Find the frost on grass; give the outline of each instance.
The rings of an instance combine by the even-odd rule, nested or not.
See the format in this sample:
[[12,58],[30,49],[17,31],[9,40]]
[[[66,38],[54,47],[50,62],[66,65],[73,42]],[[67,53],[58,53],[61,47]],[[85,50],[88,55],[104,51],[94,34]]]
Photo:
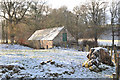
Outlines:
[[15,44],[14,45],[8,44],[0,44],[0,50],[4,50],[2,49],[9,50],[21,50],[25,49],[30,50],[31,48],[19,45]]
[[[75,71],[73,67],[71,66],[70,66],[63,64],[57,63],[54,61],[50,60],[48,61],[42,62],[36,66],[30,67],[26,67],[30,69],[26,70],[23,66],[23,65],[10,64],[4,65],[0,65],[0,67],[2,75],[1,74],[2,78],[10,79],[11,78],[24,78],[29,77],[27,78],[31,77],[35,78],[44,77],[62,77],[64,75],[69,75],[74,74]],[[33,70],[35,71],[32,71]],[[33,73],[30,73],[31,72]]]
[[[87,60],[87,57],[86,57],[88,53],[87,52],[83,52],[71,49],[61,49],[63,48],[56,49],[58,48],[43,50],[26,49],[26,48],[24,49],[23,46],[19,46],[20,50],[5,48],[1,51],[0,52],[0,65],[4,65],[4,67],[1,67],[0,70],[0,78],[42,78],[40,77],[47,78],[82,78],[105,78],[109,77],[105,75],[112,75],[113,72],[115,72],[115,67],[107,66],[104,65],[99,67],[107,67],[109,68],[101,72],[96,73],[91,71],[87,68],[82,67],[82,63]],[[8,66],[11,65],[11,69],[8,69],[7,66]],[[21,50],[22,48],[23,50]],[[21,68],[22,67],[24,68]]]

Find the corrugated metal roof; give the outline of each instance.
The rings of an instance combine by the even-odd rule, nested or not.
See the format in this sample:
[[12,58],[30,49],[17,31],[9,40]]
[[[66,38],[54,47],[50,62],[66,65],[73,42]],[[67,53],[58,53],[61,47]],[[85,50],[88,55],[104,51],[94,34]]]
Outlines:
[[38,30],[34,32],[36,33],[32,33],[34,34],[27,40],[53,40],[59,33],[64,27],[65,26],[61,27],[58,27],[46,29]]

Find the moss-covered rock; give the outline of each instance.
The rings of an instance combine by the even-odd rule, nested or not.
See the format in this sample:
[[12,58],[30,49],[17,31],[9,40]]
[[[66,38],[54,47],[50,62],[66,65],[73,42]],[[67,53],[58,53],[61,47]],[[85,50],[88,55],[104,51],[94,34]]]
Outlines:
[[85,67],[88,68],[89,67],[88,64],[89,63],[85,63]]
[[84,67],[88,68],[90,66],[88,64],[89,60],[85,61],[82,65]]
[[91,65],[91,67],[89,67],[89,70],[94,71],[94,69]]

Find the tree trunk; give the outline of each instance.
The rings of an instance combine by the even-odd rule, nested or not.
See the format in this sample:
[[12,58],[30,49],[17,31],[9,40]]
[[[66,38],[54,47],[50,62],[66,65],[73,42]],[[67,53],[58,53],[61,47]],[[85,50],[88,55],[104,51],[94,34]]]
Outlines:
[[113,26],[114,18],[111,19],[112,33],[112,51],[114,48],[114,30]]
[[6,23],[2,22],[2,43],[4,43],[5,37],[5,31],[4,26],[5,28],[5,24]]
[[114,49],[114,29],[112,25],[112,49]]
[[95,47],[99,46],[98,45],[97,38],[98,40],[97,30],[95,30],[94,38],[95,42]]
[[76,43],[78,47],[78,38],[79,40],[78,33],[78,25],[79,15],[77,15],[76,18]]
[[11,45],[15,44],[14,43],[14,37],[15,36],[11,35]]
[[14,39],[15,35],[13,23],[11,21],[10,24],[10,38],[12,46],[14,43]]
[[8,44],[8,29],[6,25],[6,44]]
[[78,38],[79,40],[78,35],[78,30],[76,33],[76,44],[78,47]]
[[6,30],[5,35],[6,44],[8,44],[8,27],[7,22],[5,22],[5,26]]

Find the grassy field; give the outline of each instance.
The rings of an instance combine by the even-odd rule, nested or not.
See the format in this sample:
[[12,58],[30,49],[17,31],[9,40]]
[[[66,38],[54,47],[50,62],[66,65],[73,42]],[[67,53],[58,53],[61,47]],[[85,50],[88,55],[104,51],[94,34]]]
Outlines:
[[[12,78],[17,78],[26,77],[26,76],[30,78],[48,77],[55,77],[72,78],[107,78],[111,76],[114,71],[115,73],[115,67],[106,66],[109,68],[106,70],[101,72],[95,73],[97,72],[93,72],[86,68],[82,67],[82,63],[87,60],[86,54],[87,56],[88,52],[83,52],[72,49],[51,49],[37,50],[29,48],[22,47],[20,50],[21,46],[19,46],[19,49],[12,49],[10,48],[14,48],[9,46],[10,49],[6,49],[4,44],[4,46],[0,51],[0,64],[3,65],[7,65],[12,64],[16,65],[21,65],[26,69],[24,70],[20,70],[19,73],[14,73],[13,71],[9,70],[3,74],[1,71],[0,74],[2,78],[6,77],[6,75],[11,77]],[[49,63],[45,64],[46,65],[41,65],[41,62],[45,62],[51,60],[56,63],[53,65]],[[56,65],[60,65],[58,66],[56,68]],[[0,71],[2,70],[4,69],[0,69]],[[61,64],[61,68],[60,66]],[[58,76],[55,76],[56,75]]]

